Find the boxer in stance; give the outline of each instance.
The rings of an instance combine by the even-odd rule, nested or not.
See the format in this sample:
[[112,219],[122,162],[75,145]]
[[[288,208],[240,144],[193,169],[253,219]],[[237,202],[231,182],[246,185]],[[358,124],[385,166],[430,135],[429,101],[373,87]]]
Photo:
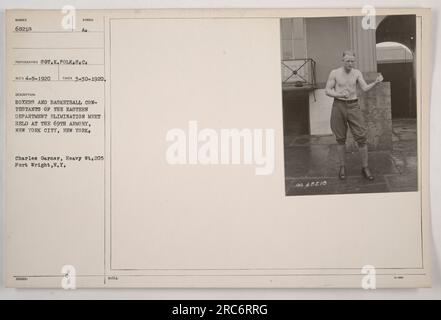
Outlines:
[[365,93],[384,79],[380,73],[374,82],[367,84],[360,71],[354,68],[355,58],[354,52],[348,50],[343,52],[343,66],[337,69],[332,70],[326,85],[326,94],[334,99],[332,109],[330,122],[332,131],[336,138],[340,165],[339,178],[343,180],[346,179],[345,154],[346,144],[346,138],[348,127],[349,127],[354,138],[357,143],[361,158],[362,166],[362,175],[369,180],[373,180],[374,178],[369,169],[368,164],[367,133],[366,123],[358,102],[356,87],[357,83]]

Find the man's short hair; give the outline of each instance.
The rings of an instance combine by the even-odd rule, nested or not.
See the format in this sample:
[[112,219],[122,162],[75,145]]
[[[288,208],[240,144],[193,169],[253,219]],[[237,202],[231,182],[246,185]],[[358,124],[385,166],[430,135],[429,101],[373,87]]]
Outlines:
[[350,55],[355,57],[355,52],[351,50],[347,50],[343,51],[343,59],[346,55]]

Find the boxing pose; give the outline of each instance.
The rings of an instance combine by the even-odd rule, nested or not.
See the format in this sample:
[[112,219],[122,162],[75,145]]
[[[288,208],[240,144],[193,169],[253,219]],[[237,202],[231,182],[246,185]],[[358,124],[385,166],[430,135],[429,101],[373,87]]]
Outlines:
[[343,51],[343,66],[337,69],[332,70],[326,85],[326,94],[334,99],[331,115],[331,129],[336,138],[340,165],[339,176],[340,179],[346,179],[345,154],[347,129],[349,127],[359,149],[362,165],[362,175],[369,180],[373,180],[374,178],[369,169],[368,164],[367,133],[366,123],[358,102],[356,88],[357,82],[363,91],[368,91],[384,79],[380,73],[374,82],[367,84],[364,79],[361,72],[354,68],[355,58],[354,52],[350,51]]

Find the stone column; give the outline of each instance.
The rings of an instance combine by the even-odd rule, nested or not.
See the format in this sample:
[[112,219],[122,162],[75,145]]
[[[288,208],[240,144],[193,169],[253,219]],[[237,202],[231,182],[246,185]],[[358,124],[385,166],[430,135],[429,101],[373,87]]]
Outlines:
[[363,17],[354,16],[356,17],[349,17],[349,31],[350,37],[351,49],[355,51],[356,57],[356,67],[364,73],[367,72],[377,72],[376,49],[376,29],[363,29],[362,23]]
[[[371,151],[388,151],[392,150],[392,132],[391,109],[391,100],[390,83],[385,82],[377,85],[367,93],[365,93],[358,89],[358,96],[360,100],[360,107],[363,112],[368,129],[368,149]],[[376,46],[376,29],[363,29],[362,22],[363,17],[349,17],[349,29],[351,49],[355,51],[357,64],[357,68],[362,72],[367,83],[370,83],[376,79],[377,73]],[[356,144],[352,136],[349,131],[347,141],[348,151],[354,151],[357,149]]]

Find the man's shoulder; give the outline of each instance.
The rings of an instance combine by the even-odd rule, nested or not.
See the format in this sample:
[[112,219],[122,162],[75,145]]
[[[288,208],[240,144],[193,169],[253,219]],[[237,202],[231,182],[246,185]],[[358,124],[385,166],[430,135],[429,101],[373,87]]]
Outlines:
[[331,76],[335,76],[339,73],[341,68],[339,68],[331,70],[330,75]]
[[354,69],[356,68],[352,69],[355,75],[356,74],[358,76],[362,75],[361,71],[358,69]]

